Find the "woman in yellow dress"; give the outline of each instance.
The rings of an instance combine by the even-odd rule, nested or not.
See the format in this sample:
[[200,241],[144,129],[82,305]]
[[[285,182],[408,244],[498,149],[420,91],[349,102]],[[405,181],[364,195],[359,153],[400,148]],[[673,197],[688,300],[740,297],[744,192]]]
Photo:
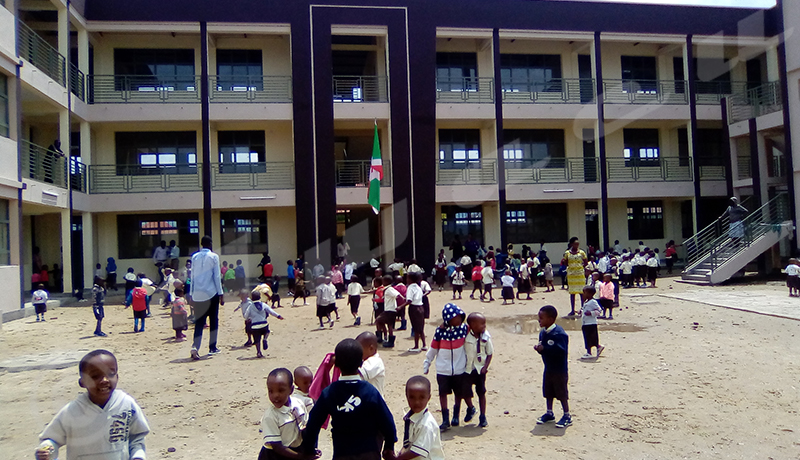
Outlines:
[[572,237],[569,242],[569,248],[564,254],[562,262],[567,264],[567,274],[568,290],[570,295],[571,311],[568,316],[575,316],[575,301],[576,295],[580,296],[582,294],[586,281],[584,270],[588,260],[586,253],[580,248],[580,244],[577,237]]

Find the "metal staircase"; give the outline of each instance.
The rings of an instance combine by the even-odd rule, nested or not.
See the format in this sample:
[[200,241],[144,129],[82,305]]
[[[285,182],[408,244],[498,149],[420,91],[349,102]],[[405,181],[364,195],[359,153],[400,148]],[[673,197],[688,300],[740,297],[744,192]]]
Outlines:
[[741,221],[744,231],[743,238],[730,238],[729,233],[730,222],[727,217],[719,219],[684,242],[687,252],[687,264],[682,274],[682,279],[691,281],[717,284],[727,280],[764,252],[782,240],[792,235],[794,228],[788,205],[788,197],[786,193],[780,193],[763,206],[753,211]]

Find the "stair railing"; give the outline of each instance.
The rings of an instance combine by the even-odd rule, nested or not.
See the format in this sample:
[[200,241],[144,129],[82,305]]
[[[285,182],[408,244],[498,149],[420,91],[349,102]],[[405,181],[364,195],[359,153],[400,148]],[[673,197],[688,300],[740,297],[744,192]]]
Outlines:
[[[727,235],[730,222],[729,217],[726,215],[717,219],[691,237],[684,241],[683,245],[687,250],[686,265],[687,271],[706,258],[712,246],[713,242],[723,235]],[[752,197],[749,197],[740,204],[746,208],[753,202]]]

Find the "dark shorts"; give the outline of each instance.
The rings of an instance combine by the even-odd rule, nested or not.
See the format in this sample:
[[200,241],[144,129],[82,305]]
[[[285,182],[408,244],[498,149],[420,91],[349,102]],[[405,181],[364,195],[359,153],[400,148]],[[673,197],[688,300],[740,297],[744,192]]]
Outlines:
[[428,297],[429,296],[425,296],[424,295],[423,300],[424,318],[426,319],[430,318],[430,303]]
[[464,397],[468,398],[473,396],[472,390],[472,386],[475,385],[475,393],[479,396],[486,394],[486,374],[480,374],[477,370],[473,369],[472,373],[468,374],[465,374],[466,385]]
[[792,288],[800,288],[800,277],[796,276],[787,276],[787,287]]
[[612,309],[614,306],[614,301],[613,299],[609,299],[601,298],[602,299],[598,299],[598,302],[603,309]]
[[141,319],[143,319],[147,317],[147,310],[134,310],[133,313],[134,318]]
[[595,323],[594,325],[583,325],[582,328],[583,335],[585,347],[586,350],[589,350],[593,347],[599,347],[599,342],[598,327]]
[[251,326],[251,331],[253,339],[256,342],[265,336],[270,333],[269,325],[268,324],[264,327],[258,328],[259,327],[253,328]]
[[328,316],[332,312],[335,310],[335,302],[334,304],[322,305],[317,305],[316,312],[316,316],[320,318]]
[[455,397],[460,398],[469,397],[466,394],[466,380],[467,374],[462,374],[450,376],[437,374],[436,376],[439,389],[439,396],[453,394]]
[[423,333],[424,331],[425,318],[424,315],[424,305],[410,305],[408,308],[408,315],[410,320],[411,326],[414,331],[418,333]]
[[353,314],[357,314],[360,304],[361,296],[359,295],[352,295],[348,297],[349,306],[350,304],[350,309]]
[[46,304],[47,303],[37,303],[39,304],[34,304],[35,310],[35,312],[38,316],[38,314],[42,314],[46,312],[47,311]]
[[375,315],[376,319],[380,314],[384,312],[384,303],[382,302],[375,302],[374,305]]
[[483,289],[482,282],[479,280],[474,280],[473,283],[474,289],[481,290]]
[[545,371],[543,379],[543,396],[547,399],[556,399],[560,401],[568,400],[568,374],[565,372],[549,372]]
[[384,311],[376,318],[376,322],[388,325],[389,324],[394,325],[397,317],[397,312],[393,311]]
[[647,279],[652,282],[656,280],[658,271],[658,267],[646,267]]
[[531,282],[530,278],[526,279],[522,278],[521,277],[518,283],[518,292],[521,293],[526,293],[530,292],[531,288]]
[[99,320],[104,318],[104,306],[102,305],[94,305],[93,307],[93,311],[95,318],[95,319]]
[[462,293],[463,289],[463,285],[458,285],[452,284],[453,292],[455,292]]
[[288,282],[288,288],[291,292],[294,289],[296,282],[295,283],[295,278],[286,278],[288,279],[287,284]]
[[505,300],[513,300],[514,298],[514,291],[513,287],[507,287],[507,286],[502,288],[502,298]]
[[[267,449],[266,447],[262,446],[261,450],[258,456],[258,460],[279,460],[288,459],[290,458],[277,454],[273,449]],[[290,450],[295,450],[294,448]]]

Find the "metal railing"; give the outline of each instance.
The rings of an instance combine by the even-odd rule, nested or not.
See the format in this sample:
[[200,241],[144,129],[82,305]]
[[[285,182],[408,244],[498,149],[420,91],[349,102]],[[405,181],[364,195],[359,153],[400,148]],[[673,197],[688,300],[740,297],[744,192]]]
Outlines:
[[334,102],[388,102],[387,76],[333,76],[333,96]]
[[768,177],[775,178],[782,178],[786,177],[787,171],[786,159],[784,155],[772,155],[770,166],[768,173]]
[[603,95],[605,103],[616,104],[688,104],[688,91],[686,91],[686,81],[676,80],[603,80]]
[[227,102],[231,103],[244,102],[257,102],[276,103],[292,101],[292,81],[290,76],[210,76],[210,102]]
[[88,79],[89,97],[90,103],[153,103],[162,102],[185,103],[196,103],[200,101],[200,76],[167,76],[145,75],[90,75]]
[[141,193],[175,191],[196,191],[201,190],[201,165],[183,165],[184,173],[178,173],[178,167],[147,167],[140,165],[89,165],[89,193]]
[[687,272],[704,263],[712,271],[741,252],[747,249],[750,245],[769,232],[774,231],[780,232],[780,225],[785,222],[791,220],[788,202],[788,194],[782,192],[761,207],[753,211],[741,221],[733,223],[728,222],[721,222],[727,219],[719,219],[711,225],[719,227],[717,238],[709,238],[703,246],[701,241],[693,237],[683,243],[687,248]]
[[654,159],[637,159],[617,158],[607,159],[607,174],[609,182],[652,182],[675,181],[691,181],[693,177],[692,164],[692,159],[688,157],[662,157]]
[[727,167],[723,164],[712,164],[714,163],[703,164],[699,158],[694,160],[702,163],[699,166],[699,173],[701,181],[723,181],[727,179]]
[[782,110],[783,108],[781,87],[780,82],[777,81],[764,84],[760,86],[749,89],[743,93],[733,94],[730,99],[729,110],[729,122],[732,123],[757,117]]
[[[728,231],[730,223],[729,217],[726,215],[720,217],[688,239],[683,242],[687,252],[686,264],[687,268],[695,265],[702,259],[703,255],[709,251],[714,241],[718,240],[721,236],[727,236],[726,232]],[[746,208],[752,203],[752,197],[749,197],[740,204]]]
[[[338,160],[335,165],[336,171],[336,187],[368,187],[369,181],[371,160]],[[383,171],[383,178],[379,184],[383,187],[391,186],[391,176],[390,163],[387,159],[382,161]]]
[[565,103],[584,104],[594,102],[596,93],[594,79],[553,79],[545,81],[523,81],[512,79],[502,81],[502,87],[503,101],[509,103]]
[[212,165],[211,186],[214,191],[233,190],[268,190],[293,189],[295,183],[294,164],[290,161],[282,162],[265,162],[246,164],[221,164],[217,163]]
[[24,177],[66,188],[67,184],[67,157],[62,153],[58,153],[43,147],[21,139],[22,147],[22,151],[20,160],[21,164],[21,170]]
[[751,162],[751,158],[748,154],[748,156],[737,156],[737,168],[738,172],[737,176],[738,180],[748,179],[752,178]]
[[722,98],[729,97],[734,94],[741,94],[754,87],[760,85],[760,83],[741,81],[696,81],[696,95],[695,99],[697,104],[702,105],[718,105]]
[[85,93],[86,84],[85,80],[86,80],[84,73],[78,69],[79,68],[70,62],[70,88],[71,92],[81,100],[86,102]]
[[590,183],[599,181],[599,170],[597,158],[548,158],[539,160],[505,160],[505,177],[507,185],[549,183]]
[[88,167],[74,158],[70,158],[69,175],[70,187],[75,191],[86,193],[88,192]]
[[440,163],[437,169],[437,185],[469,185],[492,184],[497,183],[497,165],[495,159],[481,159],[455,165],[451,162],[444,164]]
[[63,55],[54,47],[22,21],[18,19],[19,27],[19,50],[20,56],[30,62],[54,80],[65,87],[66,75],[66,61]]
[[446,102],[457,103],[461,102],[480,103],[489,103],[494,101],[494,79],[490,77],[464,77],[460,78],[437,78],[436,82],[437,84],[437,102],[448,103]]

